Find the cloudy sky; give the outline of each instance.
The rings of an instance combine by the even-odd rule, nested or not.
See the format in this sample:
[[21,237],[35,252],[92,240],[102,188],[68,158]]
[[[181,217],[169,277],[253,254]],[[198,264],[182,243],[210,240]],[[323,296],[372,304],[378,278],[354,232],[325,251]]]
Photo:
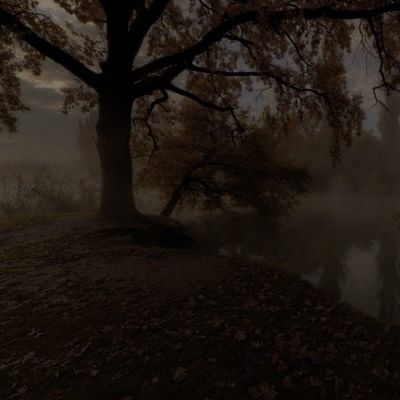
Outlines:
[[[19,115],[18,133],[9,134],[4,131],[0,133],[0,161],[27,160],[33,160],[43,162],[74,162],[78,156],[76,144],[76,132],[78,121],[81,116],[77,111],[65,116],[61,111],[63,102],[63,97],[59,90],[70,82],[71,78],[62,68],[47,60],[44,66],[43,73],[39,78],[24,72],[21,77],[23,98],[26,104],[31,108],[30,112]],[[371,89],[375,84],[377,77],[373,67],[367,63],[365,57],[362,52],[355,52],[346,57],[346,62],[351,90],[355,92],[361,92],[364,97],[364,106],[367,116],[366,127],[375,128],[379,109],[374,106],[375,102]],[[44,10],[47,14],[51,14],[53,19],[60,21],[64,20],[65,16],[61,10],[53,4],[51,0],[42,0],[41,3]],[[245,99],[246,104],[251,105],[257,113],[262,108],[263,102],[267,100],[269,95],[255,99],[256,91]]]
[[[67,85],[71,78],[67,72],[51,61],[45,61],[42,75],[38,77],[26,72],[21,74],[22,97],[25,104],[30,107],[31,112],[18,114],[18,132],[10,134],[5,131],[0,132],[0,161],[29,160],[44,162],[69,162],[77,159],[76,144],[76,133],[77,123],[80,116],[77,112],[66,115],[62,114],[63,97],[60,92],[61,88]],[[54,21],[65,21],[65,15],[59,7],[55,6],[52,0],[40,0],[43,13],[52,16]]]
[[60,93],[60,88],[64,86],[69,78],[66,73],[53,63],[47,62],[44,71],[40,79],[26,75],[22,77],[22,93],[25,104],[29,106],[32,111],[19,114],[18,125],[18,132],[10,134],[4,131],[0,133],[0,161],[9,160],[24,160],[29,159],[43,161],[68,161],[72,157],[76,160],[76,129],[79,116],[77,112],[65,115],[61,112],[64,97]]

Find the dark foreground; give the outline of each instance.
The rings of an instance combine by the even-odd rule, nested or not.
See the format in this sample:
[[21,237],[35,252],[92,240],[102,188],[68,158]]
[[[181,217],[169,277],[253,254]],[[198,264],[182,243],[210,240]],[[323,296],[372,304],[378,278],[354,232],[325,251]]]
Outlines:
[[342,305],[335,304],[298,277],[274,266],[216,257],[192,250],[176,250],[136,243],[126,232],[112,235],[88,227],[89,223],[68,217],[40,223],[3,224],[0,235],[0,399],[136,400],[181,399],[211,400],[218,399],[400,399],[400,330],[374,321]]

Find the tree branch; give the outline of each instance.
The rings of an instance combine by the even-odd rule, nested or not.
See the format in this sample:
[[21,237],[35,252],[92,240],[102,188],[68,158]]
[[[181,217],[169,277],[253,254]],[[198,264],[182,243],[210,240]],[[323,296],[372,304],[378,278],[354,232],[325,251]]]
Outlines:
[[165,89],[168,84],[172,81],[190,65],[190,63],[185,63],[180,65],[175,65],[165,69],[162,74],[158,75],[151,75],[143,78],[140,82],[133,85],[130,90],[134,97],[138,97],[151,94],[160,89]]
[[311,87],[305,87],[299,86],[287,80],[282,76],[275,73],[271,71],[235,71],[213,70],[193,65],[189,68],[196,72],[204,73],[223,76],[230,77],[267,77],[275,81],[282,89],[285,88],[292,91],[295,96],[300,97],[301,92],[303,94],[307,93],[322,98],[327,106],[333,118],[340,124],[340,118],[336,114],[334,107],[330,98],[328,94],[318,90]]
[[146,9],[145,8],[138,12],[134,22],[132,24],[128,34],[130,43],[130,53],[132,62],[133,62],[139,51],[146,36],[153,25],[162,15],[170,0],[153,0],[152,4]]
[[0,26],[7,26],[17,34],[19,38],[45,56],[49,58],[66,69],[89,86],[95,89],[99,88],[101,75],[94,72],[72,56],[57,46],[40,36],[27,26],[20,21],[13,15],[0,6]]
[[[165,56],[155,60],[151,61],[145,65],[136,69],[133,73],[132,79],[138,80],[161,69],[180,63],[186,63],[194,60],[195,57],[203,53],[213,44],[225,37],[230,31],[239,26],[251,22],[257,22],[262,15],[263,9],[259,10],[250,10],[234,16],[225,18],[222,22],[208,32],[194,45],[171,55]],[[297,18],[302,18],[306,20],[326,19],[340,19],[344,20],[365,19],[391,12],[400,11],[400,2],[397,2],[373,8],[355,9],[337,9],[329,6],[314,8],[297,8],[289,10],[282,10],[273,12],[266,16],[266,20],[272,25],[276,25],[280,21]]]
[[162,96],[152,101],[144,117],[137,117],[133,118],[133,123],[141,122],[145,125],[147,129],[148,135],[152,140],[153,146],[151,153],[149,157],[150,162],[155,152],[158,148],[158,139],[154,133],[151,124],[148,122],[154,110],[158,106],[160,106],[169,99],[168,93],[164,90],[161,90]]
[[207,101],[203,99],[197,95],[193,93],[180,88],[179,88],[171,83],[165,87],[166,89],[177,94],[190,99],[196,102],[204,107],[215,110],[221,112],[228,112],[230,113],[238,128],[239,132],[244,132],[245,128],[241,123],[236,115],[234,108],[231,106],[220,106],[216,104]]
[[301,87],[289,82],[282,76],[275,73],[270,70],[258,71],[236,71],[214,70],[197,66],[192,64],[189,69],[196,72],[229,77],[265,77],[270,78],[276,81],[279,85],[284,86],[297,92],[310,92],[319,96],[324,95],[320,92],[311,88],[307,88]]
[[133,79],[138,80],[147,75],[155,72],[161,69],[180,63],[185,63],[190,62],[198,55],[205,51],[214,43],[220,40],[225,34],[239,25],[257,20],[259,14],[258,11],[248,11],[234,17],[228,18],[211,30],[201,39],[194,45],[172,55],[167,56],[154,60],[143,66],[136,69],[133,73]]
[[191,64],[189,68],[188,69],[193,71],[195,72],[204,73],[229,77],[254,77],[269,76],[271,75],[270,71],[266,72],[265,70],[264,72],[258,71],[234,71],[218,70],[214,70],[198,66]]

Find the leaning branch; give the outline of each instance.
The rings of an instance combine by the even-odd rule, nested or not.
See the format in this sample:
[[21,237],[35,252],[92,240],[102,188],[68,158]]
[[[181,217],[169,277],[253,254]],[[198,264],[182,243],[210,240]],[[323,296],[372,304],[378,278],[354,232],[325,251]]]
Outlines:
[[5,26],[16,33],[19,38],[45,56],[49,58],[66,69],[89,86],[95,89],[99,88],[100,80],[100,75],[94,72],[72,56],[60,48],[39,35],[23,23],[15,16],[0,6],[0,26]]

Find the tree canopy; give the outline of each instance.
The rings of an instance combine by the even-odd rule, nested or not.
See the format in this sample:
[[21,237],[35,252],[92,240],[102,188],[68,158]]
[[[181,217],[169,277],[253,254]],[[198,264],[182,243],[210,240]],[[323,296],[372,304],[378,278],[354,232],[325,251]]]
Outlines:
[[[138,97],[164,90],[197,100],[194,95],[178,88],[174,79],[185,71],[197,76],[203,74],[231,77],[231,86],[250,85],[250,77],[256,77],[276,90],[280,102],[289,101],[308,110],[326,112],[331,116],[331,122],[339,125],[344,136],[360,129],[357,122],[359,99],[349,97],[346,91],[341,52],[349,49],[356,27],[347,20],[357,20],[359,39],[373,38],[376,56],[380,57],[383,83],[396,85],[398,74],[396,53],[398,44],[396,29],[389,29],[397,22],[400,3],[384,1],[298,1],[294,2],[276,1],[189,1],[157,0],[152,1],[54,0],[71,17],[63,26],[42,11],[43,1],[2,0],[0,4],[2,96],[1,119],[10,129],[15,127],[14,112],[25,108],[20,102],[17,80],[19,69],[28,68],[38,74],[43,57],[48,57],[64,67],[89,88],[100,90],[109,84],[104,76],[110,61],[127,64],[126,90]],[[79,90],[68,90],[70,105],[74,100],[90,104],[88,95],[83,97],[84,87]],[[21,52],[14,52],[15,43],[19,44]]]
[[[155,152],[149,161],[143,163],[138,182],[140,188],[150,190],[157,188],[164,200],[163,215],[170,216],[179,206],[183,206],[183,212],[193,208],[206,209],[217,209],[229,212],[247,211],[260,213],[266,217],[286,215],[297,201],[297,196],[303,194],[307,187],[308,173],[302,165],[294,163],[285,153],[282,145],[285,135],[279,122],[269,112],[261,125],[250,124],[245,132],[238,132],[235,126],[226,114],[211,110],[206,110],[199,105],[185,100],[176,110],[178,122],[171,126],[157,127],[156,134],[159,139],[160,150]],[[137,156],[150,153],[139,145],[135,146]]]
[[[152,114],[171,97],[184,97],[207,108],[226,113],[236,124],[239,130],[244,129],[238,110],[240,106],[239,98],[244,89],[252,90],[256,81],[265,89],[272,89],[271,101],[281,121],[285,123],[289,110],[296,110],[300,116],[326,117],[336,137],[333,150],[337,154],[341,138],[350,143],[352,135],[360,133],[363,115],[360,96],[350,94],[347,88],[343,54],[357,44],[363,46],[377,61],[382,83],[373,90],[379,102],[379,88],[396,90],[399,76],[398,52],[400,3],[393,1],[365,0],[349,1],[315,0],[284,1],[240,0],[61,0],[52,1],[66,14],[65,21],[56,20],[43,1],[0,0],[0,120],[10,130],[16,129],[16,113],[27,109],[20,99],[19,72],[25,68],[40,75],[42,61],[47,57],[68,70],[77,81],[77,85],[66,88],[66,110],[79,104],[85,111],[99,103],[100,109],[98,128],[99,147],[105,192],[119,192],[121,200],[115,207],[123,209],[131,202],[132,177],[127,172],[131,166],[128,152],[132,106],[146,123],[149,135],[156,144],[149,121]],[[205,77],[215,86],[211,92],[186,89],[185,82],[189,79],[194,82]],[[105,210],[112,202],[111,195],[104,195]]]

